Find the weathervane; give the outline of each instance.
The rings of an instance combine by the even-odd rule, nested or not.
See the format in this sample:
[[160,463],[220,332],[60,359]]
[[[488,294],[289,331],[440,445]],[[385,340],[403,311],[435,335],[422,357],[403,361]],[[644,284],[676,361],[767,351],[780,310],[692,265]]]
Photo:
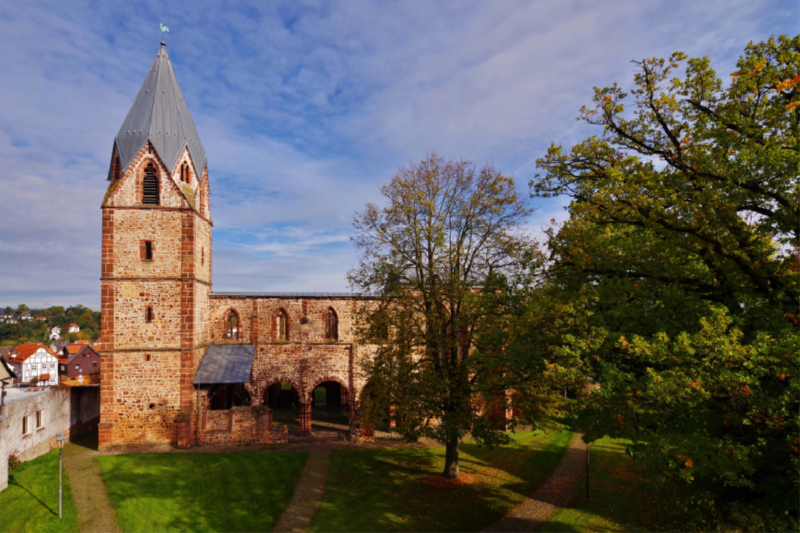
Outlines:
[[162,34],[162,44],[165,44],[165,40],[164,35],[165,32],[169,32],[169,28],[165,25],[162,23],[160,23],[160,27]]

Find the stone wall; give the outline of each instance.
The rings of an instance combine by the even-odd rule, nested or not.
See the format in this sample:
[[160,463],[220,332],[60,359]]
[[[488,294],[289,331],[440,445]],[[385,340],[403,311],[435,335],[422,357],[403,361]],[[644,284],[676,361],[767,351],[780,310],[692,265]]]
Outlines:
[[200,426],[197,436],[200,445],[225,444],[236,444],[241,445],[271,443],[275,440],[282,441],[280,436],[284,431],[273,429],[271,409],[265,406],[259,405],[235,407],[224,410],[209,410],[207,390],[202,390],[200,396]]
[[[114,343],[115,349],[135,349],[139,350],[156,349],[180,349],[182,283],[178,281],[157,280],[159,281],[122,281],[115,283],[114,321]],[[153,321],[147,322],[146,309],[152,307]]]
[[[69,438],[91,430],[99,422],[99,387],[62,387],[50,387],[38,392],[25,392],[20,389],[7,389],[9,395],[0,415],[0,491],[7,487],[9,455],[14,455],[21,461],[28,461],[48,452],[56,447],[56,434],[60,432]],[[36,428],[36,414],[39,410],[42,414],[42,427]],[[22,431],[24,417],[28,417],[29,431],[24,435]]]
[[[126,352],[118,351],[113,354],[113,387],[108,387],[104,390],[102,423],[111,425],[110,441],[101,439],[101,446],[121,446],[148,443],[168,444],[176,441],[177,417],[181,407],[181,351]],[[101,386],[105,381],[106,377],[101,377]]]

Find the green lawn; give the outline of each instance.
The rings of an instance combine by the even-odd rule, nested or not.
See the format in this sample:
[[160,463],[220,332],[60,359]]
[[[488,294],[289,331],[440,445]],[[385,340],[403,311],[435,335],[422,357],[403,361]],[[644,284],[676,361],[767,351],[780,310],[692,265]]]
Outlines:
[[559,462],[570,439],[569,431],[545,435],[529,433],[517,434],[515,445],[490,449],[463,443],[460,448],[460,465],[464,482],[461,486],[444,488],[429,484],[437,482],[444,463],[444,447],[425,449],[394,449],[336,450],[333,455],[323,503],[314,520],[312,531],[477,531],[493,522],[521,502],[541,485]]
[[182,531],[269,531],[274,527],[290,500],[302,469],[308,456],[306,452],[237,452],[233,453],[183,453],[104,456],[94,459],[101,470],[111,501],[117,512],[119,526],[125,532]]
[[0,532],[66,532],[78,530],[77,512],[72,496],[70,484],[66,474],[63,478],[63,518],[59,521],[58,514],[58,450],[54,450],[49,453],[23,464],[9,472],[9,486],[0,493]]
[[[604,438],[592,443],[590,469],[590,501],[560,511],[539,527],[537,531],[550,532],[593,532],[602,531],[617,532],[652,531],[679,531],[683,529],[668,512],[668,500],[661,496],[658,490],[647,482],[635,463],[624,453],[625,442]],[[581,486],[585,488],[585,480],[581,480]]]

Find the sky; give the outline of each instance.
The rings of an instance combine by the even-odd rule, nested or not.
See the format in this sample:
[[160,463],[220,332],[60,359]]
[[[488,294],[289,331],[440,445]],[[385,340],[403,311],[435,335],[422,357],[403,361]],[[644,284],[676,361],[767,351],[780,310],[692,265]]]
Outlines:
[[[594,86],[631,85],[634,59],[665,57],[678,50],[693,56],[707,56],[726,82],[746,44],[776,35],[800,33],[800,3],[796,0],[593,0],[319,1],[72,1],[36,2],[0,2],[0,306],[83,305],[99,310],[101,211],[113,141],[160,47],[160,22],[168,26],[167,49],[205,150],[209,168],[213,233],[213,288],[218,291],[349,291],[345,274],[360,258],[351,241],[353,216],[368,202],[380,202],[380,189],[397,171],[432,152],[491,165],[515,179],[521,195],[528,198],[528,182],[537,172],[535,161],[552,142],[569,147],[596,131],[575,119],[581,106],[591,102]],[[538,200],[528,226],[535,234],[552,218],[565,220],[565,199]]]

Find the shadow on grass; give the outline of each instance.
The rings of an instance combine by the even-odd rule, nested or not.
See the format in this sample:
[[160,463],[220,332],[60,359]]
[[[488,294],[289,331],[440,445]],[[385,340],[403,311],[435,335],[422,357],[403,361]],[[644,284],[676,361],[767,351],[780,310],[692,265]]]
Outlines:
[[63,480],[63,519],[58,519],[58,451],[54,450],[46,454],[24,463],[9,472],[9,483],[6,489],[0,492],[0,532],[57,532],[78,530],[77,510],[74,503],[69,476],[65,474]]
[[8,482],[9,486],[15,486],[26,492],[32,498],[36,501],[45,509],[51,514],[56,517],[58,516],[57,512],[51,508],[49,506],[26,487],[18,482],[14,476],[10,474]]
[[311,531],[476,531],[494,522],[530,495],[544,482],[563,456],[570,433],[541,436],[524,445],[514,445],[502,448],[483,448],[474,444],[461,445],[460,464],[462,475],[458,484],[442,487],[439,476],[444,464],[444,448],[408,449],[338,450],[334,452],[323,504],[314,521]]
[[[570,508],[561,510],[539,527],[537,531],[557,532],[590,531],[678,531],[684,529],[675,511],[671,509],[668,493],[657,486],[647,481],[640,466],[625,454],[625,442],[604,438],[593,443],[591,451],[590,500],[583,500]],[[581,478],[580,483],[585,485],[585,478]]]
[[306,452],[273,452],[269,453],[233,452],[229,453],[144,454],[97,457],[95,460],[101,470],[112,504],[116,510],[121,529],[127,532],[146,531],[268,531],[274,527],[291,498],[307,456]]

